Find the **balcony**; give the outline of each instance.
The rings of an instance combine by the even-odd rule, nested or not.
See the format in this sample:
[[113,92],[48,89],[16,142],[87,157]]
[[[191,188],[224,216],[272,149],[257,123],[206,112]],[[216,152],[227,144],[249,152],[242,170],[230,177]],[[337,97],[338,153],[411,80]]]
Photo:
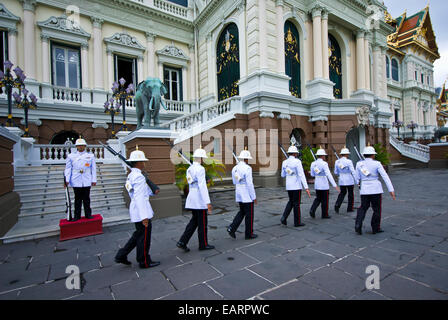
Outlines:
[[171,15],[192,21],[193,19],[193,13],[191,8],[176,4],[172,2],[164,0],[130,0],[131,2],[135,2],[140,4]]

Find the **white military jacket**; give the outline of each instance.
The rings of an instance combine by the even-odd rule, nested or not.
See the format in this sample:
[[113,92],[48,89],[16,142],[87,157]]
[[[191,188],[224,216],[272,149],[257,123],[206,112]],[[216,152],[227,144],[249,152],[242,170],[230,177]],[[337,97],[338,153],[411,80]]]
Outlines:
[[142,173],[140,169],[136,168],[132,168],[130,173],[127,178],[126,184],[126,188],[128,191],[131,200],[129,208],[130,218],[132,222],[140,222],[146,219],[150,219],[153,217],[154,213],[149,201],[150,196],[154,195],[149,187],[146,182],[146,180]]
[[210,200],[206,182],[205,172],[205,168],[197,162],[193,162],[193,164],[188,168],[186,173],[189,186],[189,192],[186,200],[185,209],[207,209],[207,204],[211,204]]
[[302,190],[302,185],[304,189],[308,189],[308,186],[303,168],[301,161],[293,156],[289,156],[289,158],[283,161],[281,175],[284,179],[286,176],[286,190]]
[[378,194],[382,194],[383,192],[382,184],[379,180],[379,176],[380,174],[390,192],[394,192],[394,189],[390,179],[380,162],[370,158],[366,158],[366,159],[357,163],[356,168],[356,172],[357,176],[361,182],[360,195]]
[[236,202],[247,203],[252,203],[256,198],[255,190],[254,188],[252,174],[252,168],[247,164],[243,161],[240,161],[232,170],[232,179],[235,186],[235,196]]
[[66,182],[72,187],[90,187],[92,183],[97,183],[96,166],[95,157],[92,153],[82,152],[75,151],[75,152],[68,155],[66,160],[65,177]]
[[310,168],[312,177],[315,177],[315,182],[314,184],[315,190],[329,190],[329,184],[328,182],[329,180],[333,187],[337,187],[337,186],[333,177],[332,176],[327,163],[323,159],[319,158],[311,164]]
[[360,183],[359,182],[353,164],[353,162],[345,157],[341,157],[340,159],[336,160],[334,169],[334,173],[339,176],[339,181],[338,181],[340,186],[349,186]]

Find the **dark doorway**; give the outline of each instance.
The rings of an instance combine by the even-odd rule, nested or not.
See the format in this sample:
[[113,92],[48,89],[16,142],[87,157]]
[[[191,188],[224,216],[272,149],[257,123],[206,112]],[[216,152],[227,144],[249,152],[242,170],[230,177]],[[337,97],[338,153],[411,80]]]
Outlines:
[[115,55],[115,81],[118,81],[117,82],[122,78],[126,79],[125,87],[126,87],[131,83],[133,83],[135,87],[136,85],[137,72],[136,69],[136,63],[135,59],[123,57]]
[[77,132],[73,131],[61,131],[53,136],[50,142],[50,144],[54,144],[61,145],[66,143],[67,142],[67,138],[72,144],[75,144],[76,140],[79,138],[79,134]]

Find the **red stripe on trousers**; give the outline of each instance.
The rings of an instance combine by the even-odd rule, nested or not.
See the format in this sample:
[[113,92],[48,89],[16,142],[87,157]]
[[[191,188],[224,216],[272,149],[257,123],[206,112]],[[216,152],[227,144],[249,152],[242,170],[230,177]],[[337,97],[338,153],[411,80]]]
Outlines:
[[147,262],[146,248],[147,240],[147,226],[145,226],[145,234],[144,247],[144,251],[145,267],[148,267]]
[[301,190],[299,190],[299,194],[298,209],[298,221],[300,225],[301,223],[301,213],[300,209],[301,197]]
[[381,218],[382,204],[382,196],[380,193],[380,209],[379,207],[380,213],[379,211],[380,215],[379,220],[379,224],[378,229],[380,229]]
[[208,211],[204,210],[203,221],[204,236],[204,240],[205,246],[207,246],[207,242],[206,237],[207,239],[206,235],[206,231],[205,220],[207,212]]
[[327,193],[327,200],[326,211],[326,215],[324,215],[328,217],[328,211],[329,197],[329,190],[325,193]]
[[253,234],[253,204],[254,204],[252,201],[251,206],[251,237]]

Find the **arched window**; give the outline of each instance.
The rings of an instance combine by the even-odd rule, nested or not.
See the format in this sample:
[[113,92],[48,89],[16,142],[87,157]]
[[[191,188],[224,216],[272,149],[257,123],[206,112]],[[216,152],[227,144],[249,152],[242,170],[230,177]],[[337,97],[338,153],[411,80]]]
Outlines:
[[399,81],[399,74],[398,61],[396,59],[392,59],[391,63],[392,67],[392,79],[396,81]]
[[388,57],[386,55],[386,72],[387,78],[390,78],[390,61]]
[[329,64],[329,68],[330,80],[335,83],[333,90],[334,97],[337,99],[342,99],[342,69],[341,50],[339,45],[335,38],[330,34],[328,36]]
[[239,46],[238,29],[235,23],[231,23],[223,30],[219,38],[217,46],[217,69],[218,91],[218,101],[226,99],[239,94],[239,89],[238,82],[240,79],[239,52]]
[[286,21],[284,26],[285,60],[285,74],[291,77],[289,84],[289,90],[294,97],[301,98],[301,90],[300,67],[300,50],[299,35],[297,29],[294,24],[290,21]]

